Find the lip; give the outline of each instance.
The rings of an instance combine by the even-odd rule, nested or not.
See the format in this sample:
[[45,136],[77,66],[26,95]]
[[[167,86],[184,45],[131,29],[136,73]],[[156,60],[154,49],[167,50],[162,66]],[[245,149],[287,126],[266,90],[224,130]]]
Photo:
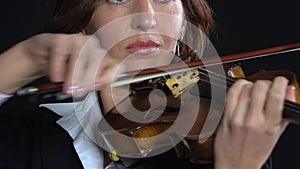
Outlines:
[[131,44],[126,47],[126,49],[129,53],[142,54],[142,55],[151,54],[155,52],[159,49],[160,43],[156,41],[152,40],[138,40]]

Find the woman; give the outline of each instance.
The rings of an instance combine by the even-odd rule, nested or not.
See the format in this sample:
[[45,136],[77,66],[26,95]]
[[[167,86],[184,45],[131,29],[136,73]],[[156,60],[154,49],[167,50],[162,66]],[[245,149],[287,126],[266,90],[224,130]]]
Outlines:
[[[135,70],[140,68],[136,63],[142,64],[142,68],[166,65],[171,63],[174,56],[169,53],[175,53],[177,41],[190,37],[194,37],[191,43],[199,46],[204,35],[200,32],[208,33],[212,23],[210,10],[204,0],[189,0],[185,1],[177,0],[103,0],[95,1],[91,0],[81,1],[74,0],[70,1],[58,1],[57,11],[50,25],[50,31],[57,34],[45,34],[37,35],[17,44],[12,48],[1,54],[0,61],[0,90],[3,95],[3,102],[12,94],[25,85],[43,76],[48,75],[52,82],[63,82],[63,92],[76,98],[94,90],[101,90],[102,109],[105,113],[114,106],[112,94],[103,88],[113,80],[114,74],[130,70]],[[287,124],[281,117],[281,113],[284,97],[293,100],[293,92],[291,87],[287,87],[287,80],[282,77],[277,77],[274,82],[260,81],[253,83],[243,80],[238,81],[229,89],[224,116],[216,137],[215,150],[215,168],[261,168],[275,145],[277,140]],[[67,109],[62,105],[62,111],[54,111],[62,116],[62,120],[48,112],[43,114],[39,113],[30,114],[27,118],[29,124],[32,119],[34,125],[20,129],[20,124],[13,126],[7,122],[3,124],[3,128],[13,132],[7,133],[7,138],[16,138],[7,141],[12,148],[17,145],[27,150],[17,151],[13,156],[14,161],[19,160],[22,168],[82,168],[100,168],[104,167],[102,160],[101,150],[83,134],[73,135],[72,131],[65,132],[55,124],[56,120],[64,128],[71,120],[63,122],[66,116],[63,112]],[[183,20],[173,18],[184,18],[199,28],[198,33],[199,37],[195,36],[195,32],[190,31],[187,23]],[[15,104],[12,98],[3,104],[1,111],[8,112],[8,107]],[[172,36],[165,36],[158,33],[165,30],[170,31]],[[114,21],[123,25],[121,30],[113,26]],[[4,73],[14,67],[9,77]],[[15,165],[14,163],[7,162],[2,166]],[[15,143],[19,138],[26,143]],[[162,19],[165,15],[169,16],[170,20]],[[128,55],[129,61],[122,62]],[[122,40],[114,40],[115,36]],[[95,38],[90,35],[96,33]],[[125,20],[117,22],[120,18]],[[6,116],[11,120],[11,115]],[[73,139],[75,148],[72,147]],[[117,32],[125,29],[125,32]],[[72,117],[68,111],[68,117]],[[168,26],[172,24],[172,29]],[[155,61],[159,59],[159,64]]]

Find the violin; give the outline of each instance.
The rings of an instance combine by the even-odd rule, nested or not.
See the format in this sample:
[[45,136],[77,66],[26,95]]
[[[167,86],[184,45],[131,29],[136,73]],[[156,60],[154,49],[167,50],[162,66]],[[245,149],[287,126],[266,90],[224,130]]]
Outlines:
[[[123,79],[111,84],[111,87],[115,87],[122,86],[130,81],[130,94],[103,116],[98,125],[98,132],[102,137],[107,151],[118,160],[118,157],[140,158],[154,156],[169,149],[174,148],[179,158],[188,158],[191,162],[199,164],[206,164],[213,163],[213,147],[215,134],[223,113],[225,103],[226,91],[237,79],[243,78],[254,82],[254,81],[263,79],[272,81],[276,76],[284,76],[289,80],[289,84],[295,87],[295,93],[296,103],[286,100],[284,104],[283,118],[292,123],[300,124],[300,99],[299,86],[297,82],[296,75],[292,72],[287,70],[267,71],[262,71],[250,76],[246,76],[239,62],[243,60],[267,56],[277,53],[288,52],[299,50],[300,43],[291,45],[278,47],[232,55],[224,56],[219,60],[215,58],[181,64],[177,64],[164,67],[147,69],[139,72],[128,72]],[[225,73],[225,76],[220,75],[213,71],[221,65]],[[194,55],[192,51],[189,55]]]
[[[300,50],[300,43],[287,45],[249,52],[201,60],[185,63],[173,64],[168,66],[148,69],[141,71],[128,72],[119,76],[119,79],[108,87],[114,88],[130,84],[130,91],[129,95],[107,113],[104,116],[100,121],[97,129],[99,134],[103,139],[104,149],[110,153],[116,160],[120,157],[125,157],[136,158],[153,156],[170,149],[174,148],[179,158],[187,158],[191,161],[198,164],[205,164],[213,162],[213,149],[215,133],[222,116],[224,108],[226,93],[226,89],[230,87],[237,79],[244,78],[251,81],[255,81],[260,79],[271,80],[277,76],[285,76],[289,81],[289,83],[295,87],[295,93],[296,103],[288,101],[284,102],[283,118],[294,124],[300,124],[300,99],[299,86],[297,82],[296,76],[293,72],[285,70],[269,71],[262,71],[250,76],[246,76],[239,61],[261,57],[271,56],[277,54],[296,51]],[[54,91],[56,93],[51,95],[57,96],[57,91],[61,91],[62,87],[62,83],[56,83],[24,88],[18,91],[15,95],[40,94],[48,94]],[[222,76],[214,71],[222,66]],[[192,51],[188,53],[184,57],[192,56],[196,53]],[[218,91],[213,93],[210,91]]]

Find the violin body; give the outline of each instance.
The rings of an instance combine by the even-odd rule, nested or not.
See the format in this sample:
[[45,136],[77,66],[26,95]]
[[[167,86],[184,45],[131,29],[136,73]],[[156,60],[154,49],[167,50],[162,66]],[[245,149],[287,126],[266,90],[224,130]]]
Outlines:
[[[107,148],[109,152],[113,152],[122,157],[147,157],[157,155],[157,153],[166,151],[175,146],[178,157],[186,157],[191,156],[199,157],[199,153],[203,155],[199,159],[194,158],[194,162],[201,163],[211,163],[213,155],[213,139],[211,134],[215,132],[204,133],[199,137],[201,131],[208,115],[211,100],[206,98],[202,98],[197,94],[193,94],[198,91],[198,86],[194,84],[185,88],[180,97],[174,97],[174,95],[167,86],[154,83],[143,82],[138,84],[131,84],[131,94],[123,100],[106,114],[100,122],[98,126],[98,131],[109,145]],[[188,147],[188,144],[192,144],[200,146],[201,151]],[[181,142],[189,136],[188,143]],[[206,141],[201,144],[199,144],[199,138]],[[199,104],[200,102],[201,106],[194,106]]]

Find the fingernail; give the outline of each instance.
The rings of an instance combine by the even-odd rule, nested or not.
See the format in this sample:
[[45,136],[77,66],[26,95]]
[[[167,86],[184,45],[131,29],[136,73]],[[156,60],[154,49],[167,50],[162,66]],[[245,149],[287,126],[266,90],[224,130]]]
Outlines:
[[79,89],[79,86],[70,86],[67,90],[68,91],[65,93],[70,94],[74,93],[75,90]]
[[294,90],[296,90],[296,88],[293,84],[291,88]]
[[101,90],[99,89],[103,88],[104,84],[103,86],[103,83],[97,83],[93,85],[94,90]]
[[64,74],[60,72],[57,72],[53,74],[52,79],[54,82],[60,82],[64,80]]
[[81,93],[86,91],[86,89],[75,85],[76,86],[70,86],[67,91],[67,94]]

